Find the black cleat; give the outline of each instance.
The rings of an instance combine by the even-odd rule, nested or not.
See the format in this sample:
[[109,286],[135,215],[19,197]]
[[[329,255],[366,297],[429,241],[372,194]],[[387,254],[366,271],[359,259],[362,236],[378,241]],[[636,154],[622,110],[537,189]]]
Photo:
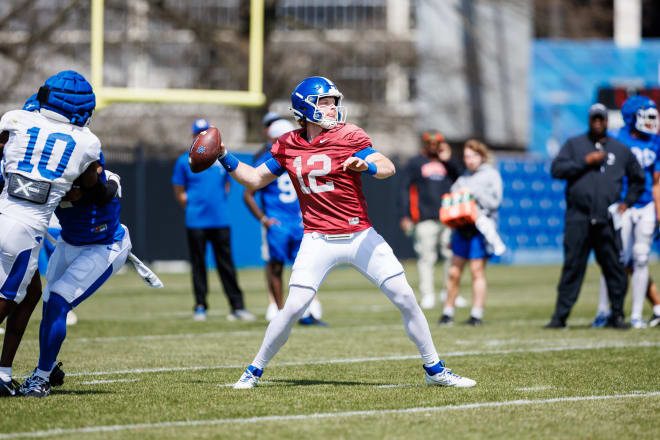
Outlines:
[[565,329],[568,327],[567,326],[564,320],[561,320],[553,317],[549,323],[543,328],[548,329]]
[[13,397],[18,395],[18,390],[20,385],[15,379],[11,379],[6,382],[4,380],[0,380],[0,397]]
[[20,387],[18,391],[21,394],[26,397],[33,397],[42,398],[48,396],[51,390],[50,382],[37,375],[33,374],[32,376],[28,377],[25,381]]
[[625,330],[630,329],[630,324],[629,324],[625,322],[625,318],[623,316],[619,315],[620,316],[610,316],[606,325],[607,328],[612,328],[621,330]]
[[439,318],[438,324],[444,326],[449,326],[453,325],[453,317],[443,314],[440,319]]
[[468,325],[475,326],[480,326],[483,324],[481,319],[477,318],[471,316],[465,323]]
[[51,386],[55,387],[63,385],[64,381],[65,374],[61,368],[60,367],[62,366],[62,362],[58,362],[55,366],[51,372],[49,381]]
[[655,327],[659,325],[660,325],[660,315],[653,314],[648,323],[648,327]]

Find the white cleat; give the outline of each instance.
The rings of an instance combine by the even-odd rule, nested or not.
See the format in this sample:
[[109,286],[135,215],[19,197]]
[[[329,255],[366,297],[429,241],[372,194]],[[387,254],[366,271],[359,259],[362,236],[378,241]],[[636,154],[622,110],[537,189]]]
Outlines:
[[431,309],[435,307],[435,295],[433,294],[424,294],[422,298],[420,304],[421,308],[426,310]]
[[256,320],[256,316],[248,311],[244,309],[235,310],[227,316],[228,321],[243,321],[250,322]]
[[[445,367],[440,372],[433,375],[429,375],[429,368],[425,368],[426,372],[425,377],[427,385],[432,386],[462,387],[473,387],[476,385],[476,381],[471,379],[460,376],[452,372],[451,369]],[[440,364],[444,366],[444,363]]]
[[634,318],[636,319],[631,319],[630,324],[632,329],[643,329],[647,328],[647,324],[644,320],[639,318]]
[[244,371],[241,377],[233,386],[234,389],[249,389],[253,388],[257,386],[261,375],[263,371],[251,366]]

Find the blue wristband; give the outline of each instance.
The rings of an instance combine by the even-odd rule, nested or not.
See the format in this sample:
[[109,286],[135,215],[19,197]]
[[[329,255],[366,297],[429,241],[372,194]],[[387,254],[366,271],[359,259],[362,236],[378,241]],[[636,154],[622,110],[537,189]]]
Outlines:
[[368,169],[364,171],[366,173],[371,175],[375,175],[377,172],[377,167],[375,163],[367,161]]
[[239,161],[234,155],[227,151],[225,155],[219,158],[218,160],[223,167],[229,172],[231,172],[235,170],[238,166],[239,165]]

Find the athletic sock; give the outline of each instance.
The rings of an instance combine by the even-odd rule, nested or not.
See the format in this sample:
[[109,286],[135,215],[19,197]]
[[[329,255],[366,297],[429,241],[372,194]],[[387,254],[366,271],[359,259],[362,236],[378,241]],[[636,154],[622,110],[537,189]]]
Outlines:
[[475,307],[473,306],[471,310],[471,317],[478,319],[483,319],[484,309],[483,307]]
[[658,305],[654,305],[653,308],[653,314],[657,316],[660,316],[660,304]]
[[256,356],[251,364],[254,367],[263,370],[287,340],[290,334],[293,324],[301,317],[304,310],[306,309],[316,293],[312,288],[293,285],[289,289],[289,294],[283,308],[270,322],[268,326],[260,349]]
[[65,299],[52,291],[49,300],[44,305],[44,315],[42,319],[40,330],[40,354],[39,358],[38,369],[49,374],[52,370],[54,366],[62,344],[66,336],[66,316],[71,307]]
[[42,378],[47,381],[49,381],[51,371],[45,371],[37,368],[36,373],[35,371],[36,376],[38,376]]
[[443,311],[443,315],[445,315],[453,318],[454,314],[454,307],[448,306],[444,306]]
[[11,380],[12,378],[12,367],[0,367],[0,380],[7,382]]
[[425,316],[417,302],[413,291],[406,279],[405,274],[401,273],[386,280],[382,283],[380,287],[390,300],[399,310],[401,314],[405,330],[409,338],[417,347],[424,363],[429,364],[435,363],[438,357],[432,338],[429,326]]

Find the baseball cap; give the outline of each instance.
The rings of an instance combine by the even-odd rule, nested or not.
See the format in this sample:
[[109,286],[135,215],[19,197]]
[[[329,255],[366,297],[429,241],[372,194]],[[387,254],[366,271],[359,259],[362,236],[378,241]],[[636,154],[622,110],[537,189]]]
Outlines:
[[267,133],[270,138],[276,139],[286,133],[295,129],[295,126],[289,121],[285,119],[278,119],[271,123],[268,129],[268,133]]
[[275,121],[282,119],[281,115],[275,112],[269,112],[265,114],[262,122],[265,127],[268,127]]
[[195,120],[192,125],[192,131],[193,135],[197,135],[200,132],[205,130],[209,128],[209,124],[207,120],[202,118]]
[[609,118],[608,117],[608,111],[605,105],[604,105],[600,103],[594,103],[589,109],[589,118],[593,118],[594,117],[599,116],[605,119]]

